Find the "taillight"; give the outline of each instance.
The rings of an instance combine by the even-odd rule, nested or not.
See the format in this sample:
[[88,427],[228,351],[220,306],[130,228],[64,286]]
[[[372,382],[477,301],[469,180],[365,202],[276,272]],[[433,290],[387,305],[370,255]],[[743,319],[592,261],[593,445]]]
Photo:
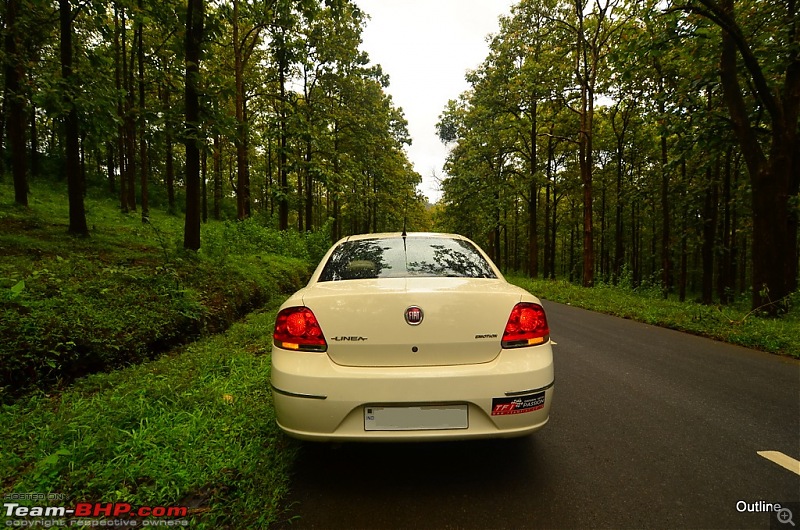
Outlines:
[[516,348],[541,344],[549,340],[549,328],[544,309],[539,304],[523,302],[517,304],[512,311],[505,328],[501,343],[503,348]]
[[276,319],[275,330],[273,336],[274,344],[278,347],[291,350],[325,352],[327,348],[327,344],[320,326],[312,311],[306,307],[291,307],[280,311]]

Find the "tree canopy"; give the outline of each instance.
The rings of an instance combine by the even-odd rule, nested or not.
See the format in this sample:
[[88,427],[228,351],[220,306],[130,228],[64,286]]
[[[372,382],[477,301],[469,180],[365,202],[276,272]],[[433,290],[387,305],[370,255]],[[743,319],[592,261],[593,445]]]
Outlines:
[[359,47],[366,16],[350,0],[234,0],[209,2],[205,0],[61,0],[57,1],[9,0],[2,5],[3,77],[2,145],[20,204],[27,202],[27,180],[48,173],[68,180],[76,217],[74,233],[88,234],[80,205],[87,186],[102,185],[118,195],[122,212],[140,211],[144,221],[153,203],[187,215],[186,248],[199,248],[200,218],[244,218],[257,215],[283,229],[331,230],[331,237],[368,230],[400,230],[406,217],[411,225],[423,223],[424,199],[416,188],[421,179],[408,160],[404,148],[410,141],[402,111],[386,92],[388,78]]
[[735,293],[749,289],[753,307],[775,314],[787,308],[790,295],[798,288],[798,208],[800,204],[800,144],[798,140],[798,109],[800,105],[800,36],[796,3],[737,0],[675,0],[671,2],[612,0],[522,0],[503,19],[484,62],[467,76],[471,88],[444,108],[438,127],[440,139],[451,147],[438,217],[444,227],[459,228],[493,250],[494,257],[508,269],[525,268],[531,276],[565,275],[590,287],[596,280],[656,285],[664,292],[700,292],[703,302],[728,302]]

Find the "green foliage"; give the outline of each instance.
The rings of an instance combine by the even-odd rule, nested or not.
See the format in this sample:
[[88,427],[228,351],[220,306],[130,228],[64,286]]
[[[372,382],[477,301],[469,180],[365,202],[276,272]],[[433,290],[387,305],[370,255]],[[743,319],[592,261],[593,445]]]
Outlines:
[[[329,225],[314,232],[299,233],[295,230],[281,231],[272,227],[269,218],[266,224],[259,218],[249,218],[242,221],[227,221],[209,226],[203,234],[203,245],[201,253],[217,260],[226,260],[231,256],[263,253],[294,257],[308,263],[317,263],[329,246]],[[324,246],[321,254],[320,249]]]
[[[225,260],[185,253],[179,249],[180,220],[154,211],[148,224],[144,224],[135,216],[120,215],[108,200],[87,199],[90,224],[95,226],[90,239],[74,239],[66,235],[66,208],[46,186],[34,186],[30,211],[5,208],[12,198],[9,185],[0,185],[0,330],[0,402],[34,385],[48,387],[91,372],[142,362],[203,334],[224,329],[240,315],[273,299],[276,294],[297,290],[308,277],[307,251],[303,245],[300,259],[278,256],[273,253],[293,254],[297,243],[287,236],[290,243],[267,248],[258,244],[247,246],[245,237],[228,242]],[[208,232],[222,231],[218,237],[226,237],[226,224],[206,226]],[[243,244],[242,252],[231,252],[231,244]]]
[[509,281],[524,288],[540,298],[647,323],[704,336],[769,352],[800,357],[800,313],[797,302],[800,298],[800,292],[793,295],[792,311],[780,318],[765,318],[742,307],[730,306],[713,306],[670,299],[664,300],[659,286],[654,283],[634,288],[625,284],[618,286],[602,283],[590,289],[577,286],[564,280],[552,281],[510,276]]
[[269,384],[269,350],[275,311],[252,313],[245,321],[234,324],[228,332],[197,342],[179,354],[109,373],[88,376],[60,395],[34,394],[0,410],[0,443],[5,451],[0,465],[0,492],[51,492],[67,494],[75,501],[126,502],[135,505],[168,506],[189,506],[192,528],[263,528],[277,520],[280,502],[288,489],[288,476],[298,445],[283,437],[275,424]]
[[[435,219],[440,228],[467,234],[487,249],[504,270],[523,270],[534,276],[584,276],[584,284],[619,278],[624,266],[630,271],[632,284],[639,286],[654,278],[661,292],[701,293],[706,304],[716,299],[725,304],[744,290],[754,295],[751,307],[780,312],[780,303],[797,284],[796,230],[775,231],[774,227],[797,224],[791,217],[796,200],[783,162],[799,150],[793,134],[778,131],[797,131],[798,114],[785,115],[779,95],[796,92],[797,79],[786,75],[796,57],[791,34],[799,13],[785,3],[739,0],[720,10],[718,2],[601,1],[576,3],[562,0],[520,0],[500,22],[499,31],[489,39],[489,52],[479,67],[467,74],[470,89],[447,103],[436,127],[440,138],[450,148],[442,187],[443,197]],[[720,47],[727,32],[738,35],[730,49],[731,60],[720,62]],[[762,188],[760,177],[771,184]]]
[[[201,133],[207,165],[209,216],[223,218],[245,217],[235,206],[238,186],[247,185],[253,214],[280,211],[283,225],[320,229],[329,217],[336,217],[336,235],[373,230],[400,230],[404,215],[424,217],[424,202],[415,190],[422,178],[413,170],[403,146],[410,142],[406,121],[385,90],[389,79],[359,47],[367,15],[351,0],[331,2],[304,0],[296,2],[237,2],[237,17],[232,2],[206,2],[202,78],[203,92]],[[31,178],[60,174],[64,168],[64,140],[59,129],[68,101],[73,101],[80,118],[80,143],[86,184],[109,186],[109,175],[118,190],[124,159],[135,169],[136,200],[142,205],[140,168],[148,169],[150,209],[168,204],[177,213],[185,206],[184,91],[186,0],[143,0],[135,2],[88,1],[73,11],[74,77],[69,83],[61,77],[57,4],[24,0],[17,20],[6,21],[6,33],[24,35],[16,61],[24,70],[24,100],[33,121],[30,163]],[[125,140],[133,134],[147,143],[146,151]],[[253,181],[249,185],[230,177],[241,172]]]
[[[68,236],[64,190],[52,182],[33,182],[30,209],[14,208],[11,186],[0,183],[0,445],[4,448],[0,471],[0,493],[42,491],[67,494],[71,500],[188,506],[193,527],[264,527],[275,521],[288,486],[288,475],[297,446],[282,435],[275,424],[269,389],[269,355],[275,310],[259,311],[261,306],[277,307],[285,294],[301,287],[309,275],[308,258],[327,248],[328,233],[282,234],[251,221],[240,223],[212,223],[202,228],[210,246],[197,254],[180,249],[181,220],[153,209],[144,225],[137,215],[121,215],[112,201],[95,191],[86,199],[91,238],[79,240]],[[200,340],[179,352],[174,347],[203,335],[231,327],[227,333]],[[235,323],[244,313],[255,310],[244,322]]]

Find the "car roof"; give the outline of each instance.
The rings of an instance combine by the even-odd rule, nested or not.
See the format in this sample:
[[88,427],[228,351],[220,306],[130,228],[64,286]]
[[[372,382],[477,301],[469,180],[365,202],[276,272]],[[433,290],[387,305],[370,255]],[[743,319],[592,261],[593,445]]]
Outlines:
[[[342,241],[352,241],[370,239],[398,238],[404,235],[400,232],[385,232],[381,233],[374,233],[351,235],[342,239]],[[457,234],[430,232],[408,232],[406,237],[411,238],[425,237],[426,238],[437,238],[458,239],[462,240],[466,239],[465,237]]]

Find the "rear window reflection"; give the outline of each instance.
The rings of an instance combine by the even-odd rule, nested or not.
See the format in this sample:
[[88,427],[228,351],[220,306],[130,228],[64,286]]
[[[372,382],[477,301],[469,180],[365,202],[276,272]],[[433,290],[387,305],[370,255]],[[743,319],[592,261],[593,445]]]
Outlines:
[[342,280],[405,277],[446,277],[497,278],[489,264],[471,243],[459,239],[414,237],[404,238],[397,238],[381,238],[347,241],[336,248],[323,268],[319,281],[338,281]]

